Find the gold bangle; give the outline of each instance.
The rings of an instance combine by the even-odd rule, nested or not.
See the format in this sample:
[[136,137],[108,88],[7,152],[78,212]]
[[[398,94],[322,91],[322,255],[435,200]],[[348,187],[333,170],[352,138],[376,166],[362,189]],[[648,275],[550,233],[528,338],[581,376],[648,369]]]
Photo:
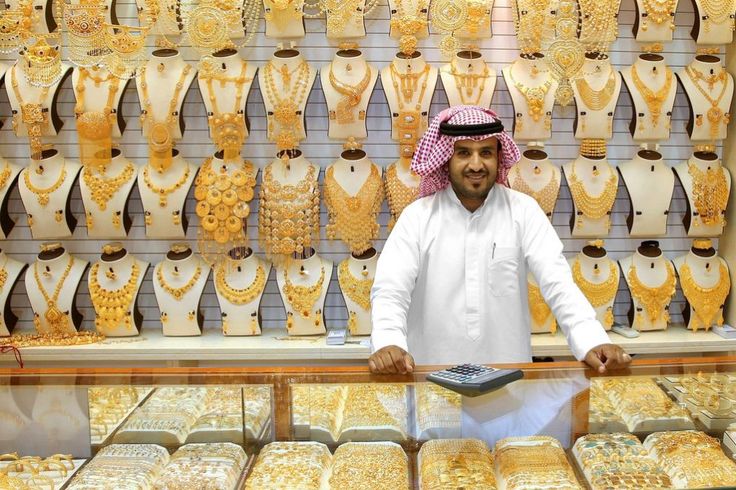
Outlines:
[[120,242],[113,242],[105,244],[102,248],[102,252],[106,255],[110,255],[114,254],[123,250],[124,248],[123,244]]
[[190,250],[190,246],[188,243],[184,242],[177,242],[172,244],[171,243],[170,250],[171,252],[178,253],[182,253],[186,252]]
[[709,239],[699,238],[701,239],[694,239],[693,242],[692,247],[696,249],[705,250],[710,249],[712,246],[712,241]]
[[40,245],[40,250],[43,252],[48,252],[53,251],[59,249],[63,247],[63,243],[56,241],[52,242],[45,242]]

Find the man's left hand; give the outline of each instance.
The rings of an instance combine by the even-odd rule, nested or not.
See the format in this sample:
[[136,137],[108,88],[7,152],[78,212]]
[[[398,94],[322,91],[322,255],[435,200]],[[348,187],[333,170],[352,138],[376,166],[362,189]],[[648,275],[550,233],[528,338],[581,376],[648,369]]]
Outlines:
[[624,351],[620,346],[613,344],[602,344],[590,350],[584,358],[584,362],[600,373],[603,374],[610,370],[622,369],[628,367],[632,360],[631,356]]

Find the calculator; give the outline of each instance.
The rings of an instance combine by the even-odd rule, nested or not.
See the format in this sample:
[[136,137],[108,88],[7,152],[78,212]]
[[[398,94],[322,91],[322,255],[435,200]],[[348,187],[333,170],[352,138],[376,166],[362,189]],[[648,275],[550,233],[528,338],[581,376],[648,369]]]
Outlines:
[[434,372],[427,376],[427,380],[465,396],[474,397],[491,392],[523,377],[523,372],[518,369],[500,369],[472,364],[463,364],[440,371]]

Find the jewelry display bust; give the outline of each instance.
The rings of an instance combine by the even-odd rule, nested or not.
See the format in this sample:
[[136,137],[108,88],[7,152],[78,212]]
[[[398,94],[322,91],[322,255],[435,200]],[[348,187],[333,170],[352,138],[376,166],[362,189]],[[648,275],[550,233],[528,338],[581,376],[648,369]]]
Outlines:
[[186,243],[175,243],[171,247],[164,260],[156,265],[153,272],[153,281],[154,291],[161,315],[164,336],[194,336],[201,335],[204,316],[200,309],[201,297],[210,272],[209,265],[196,255]]
[[632,66],[624,68],[621,73],[630,95],[635,109],[632,114],[632,119],[629,128],[635,142],[656,142],[669,139],[671,127],[671,120],[677,87],[673,73],[667,66],[664,58],[660,54],[640,54]]
[[580,253],[568,260],[571,268],[574,280],[595,310],[597,319],[608,332],[612,328],[614,321],[613,307],[618,288],[620,272],[617,263],[609,258],[601,240],[596,240],[583,247]]
[[465,105],[472,105],[490,108],[496,85],[496,73],[488,65],[480,52],[465,50],[457,53],[450,63],[443,66],[440,70],[440,76],[450,106]]
[[522,192],[534,198],[551,221],[559,192],[561,180],[561,172],[559,167],[551,163],[547,153],[539,149],[528,149],[523,152],[519,161],[509,174],[509,182],[512,189]]
[[361,51],[354,49],[346,49],[337,51],[331,63],[324,66],[320,73],[321,84],[328,108],[329,119],[328,134],[329,138],[345,140],[351,137],[358,139],[367,138],[366,113],[371,96],[378,78],[378,70],[366,62]]
[[289,335],[319,335],[324,334],[326,330],[324,320],[324,304],[333,269],[333,263],[317,255],[314,249],[305,249],[304,254],[296,254],[286,263],[277,268],[277,282],[284,306],[286,310],[287,320],[286,328]]
[[716,153],[708,151],[695,151],[688,160],[677,165],[673,169],[687,196],[687,207],[683,217],[683,221],[688,237],[717,237],[723,233],[726,222],[725,215],[731,188],[731,176],[728,170],[722,164]]
[[17,323],[18,318],[11,309],[11,298],[22,272],[27,268],[27,264],[20,262],[9,257],[4,250],[0,250],[0,303],[2,306],[2,316],[0,316],[0,337],[9,336]]
[[720,58],[710,55],[698,55],[683,70],[677,73],[678,80],[683,88],[689,104],[690,116],[686,128],[690,137],[691,142],[713,144],[726,138],[727,132],[727,126],[730,120],[730,110],[734,89],[734,83],[733,76],[727,72]]
[[670,205],[674,191],[675,180],[669,165],[664,163],[662,155],[658,152],[650,150],[639,150],[633,159],[618,165],[618,171],[622,181],[628,193],[630,206],[626,221],[630,236],[635,237],[646,237],[663,236],[667,234],[667,224]]
[[143,317],[138,308],[138,293],[149,266],[148,262],[143,262],[127,252],[120,243],[111,243],[104,246],[99,261],[91,266],[88,276],[88,283],[90,291],[90,298],[96,313],[95,326],[98,332],[108,337],[115,337],[134,336],[140,333]]
[[530,271],[527,275],[528,305],[529,306],[531,334],[544,333],[556,334],[557,329],[557,322],[550,308],[547,304],[543,297],[539,285],[533,276]]
[[732,0],[726,0],[722,2],[716,2],[712,0],[692,0],[696,11],[691,32],[692,39],[699,45],[729,45],[733,40],[733,36],[735,24],[736,12],[736,3]]
[[679,0],[635,0],[634,5],[636,10],[634,20],[633,31],[636,41],[643,43],[664,43],[672,41],[675,28],[675,14]]
[[244,247],[239,247],[231,249],[226,259],[214,266],[214,285],[220,307],[222,320],[222,331],[224,336],[247,336],[260,335],[262,330],[260,310],[260,305],[270,271],[271,265],[256,256],[250,248]]
[[587,156],[582,153],[577,159],[562,166],[562,170],[568,183],[573,200],[573,214],[570,219],[571,236],[593,238],[607,236],[610,231],[611,223],[611,214],[618,188],[618,175],[615,168],[609,164],[605,156]]
[[614,69],[608,57],[599,59],[593,54],[587,54],[582,70],[583,76],[574,80],[572,88],[577,109],[574,130],[576,139],[586,139],[590,138],[610,140],[613,136],[613,119],[622,84],[620,73]]
[[391,230],[398,219],[404,208],[417,199],[419,191],[420,179],[418,175],[410,169],[411,159],[402,157],[387,167],[384,173],[384,189],[389,211],[389,215],[388,229]]
[[284,1],[264,0],[265,36],[269,38],[282,39],[293,39],[305,37],[305,31],[303,15],[304,0],[290,0]]
[[10,197],[17,185],[19,175],[22,169],[19,165],[13,164],[0,156],[0,239],[6,239],[16,224],[9,213],[9,207]]
[[58,242],[42,243],[40,252],[35,263],[26,270],[24,278],[29,301],[34,314],[33,322],[38,333],[60,336],[76,333],[81,325],[82,317],[76,306],[76,295],[83,275],[88,266],[88,262],[74,257]]
[[43,150],[40,160],[31,159],[28,166],[21,171],[18,185],[19,193],[25,209],[32,237],[36,239],[65,238],[72,235],[78,221],[71,213],[71,192],[82,166],[79,163],[66,159],[56,150]]
[[669,306],[676,289],[676,280],[674,266],[664,255],[657,241],[644,241],[633,254],[618,261],[620,267],[631,294],[632,301],[628,316],[629,321],[632,328],[639,331],[663,330],[668,327],[670,319]]
[[365,23],[365,18],[378,4],[377,0],[350,0],[346,1],[328,0],[320,0],[320,6],[325,11],[326,21],[326,35],[327,39],[336,41],[351,40],[355,40],[366,36]]
[[359,255],[353,254],[338,265],[338,281],[348,312],[348,333],[353,336],[370,335],[372,330],[370,291],[374,280],[378,256],[376,250],[372,248]]

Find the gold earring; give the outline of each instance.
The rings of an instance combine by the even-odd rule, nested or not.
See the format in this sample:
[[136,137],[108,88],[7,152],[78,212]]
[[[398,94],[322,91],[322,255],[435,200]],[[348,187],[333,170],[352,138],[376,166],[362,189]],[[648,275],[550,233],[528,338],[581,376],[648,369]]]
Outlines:
[[162,323],[165,324],[166,324],[168,320],[168,316],[166,312],[161,312],[161,314],[160,318]]
[[252,335],[256,335],[258,330],[258,325],[257,318],[256,316],[252,316],[251,319],[251,333]]
[[223,318],[222,322],[222,326],[223,334],[226,335],[228,334],[228,322],[226,318]]
[[175,211],[172,213],[173,217],[173,224],[176,225],[180,225],[181,223],[180,211]]
[[88,211],[86,214],[86,225],[88,229],[93,229],[93,218],[92,213]]
[[188,311],[187,317],[189,321],[193,321],[195,318],[195,313],[194,311],[190,311],[189,313]]
[[32,215],[31,214],[27,214],[27,218],[28,226],[31,227],[34,225],[34,220]]
[[114,228],[116,229],[120,229],[121,223],[120,214],[121,213],[117,212],[112,216],[112,223]]
[[144,217],[145,225],[147,226],[151,226],[152,224],[152,217],[150,212],[146,210],[145,215],[145,219]]
[[105,274],[108,279],[112,281],[116,280],[117,277],[116,274],[112,268],[109,268],[106,272],[105,270]]
[[291,312],[287,312],[287,319],[286,326],[287,330],[291,330],[293,327],[293,315]]
[[55,221],[59,223],[61,223],[63,219],[63,210],[56,210],[55,213]]
[[349,315],[348,324],[348,328],[351,335],[355,335],[355,333],[357,330],[357,316],[355,312],[351,311],[350,311]]

